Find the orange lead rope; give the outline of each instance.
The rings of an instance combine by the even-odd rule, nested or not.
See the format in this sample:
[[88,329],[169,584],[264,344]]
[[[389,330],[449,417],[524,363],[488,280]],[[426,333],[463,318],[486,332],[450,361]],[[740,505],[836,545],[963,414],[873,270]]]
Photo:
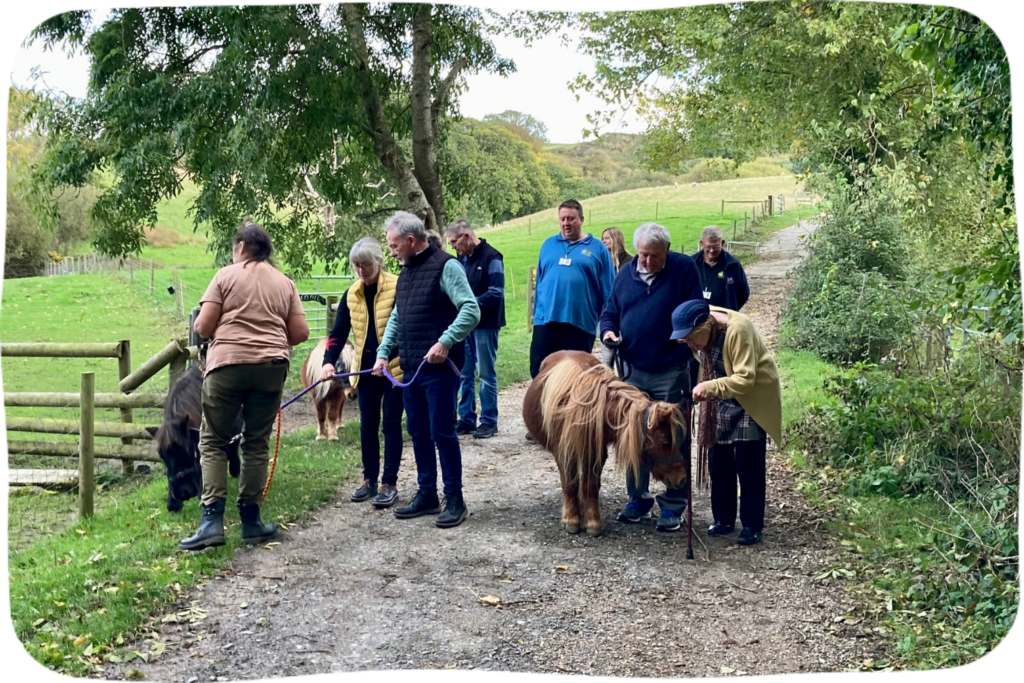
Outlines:
[[265,499],[273,478],[277,463],[280,444],[282,421],[282,410],[278,411],[277,428],[274,455],[270,468],[267,482],[263,491],[261,501],[261,505]]

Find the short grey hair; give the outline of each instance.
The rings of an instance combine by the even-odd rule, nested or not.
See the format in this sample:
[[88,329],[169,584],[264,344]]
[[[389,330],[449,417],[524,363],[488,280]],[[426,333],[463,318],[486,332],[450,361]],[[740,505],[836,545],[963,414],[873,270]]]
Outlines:
[[349,259],[350,264],[354,265],[358,264],[363,265],[376,264],[378,267],[382,265],[384,260],[383,251],[379,242],[374,237],[364,237],[356,242],[350,250]]
[[723,234],[721,228],[717,226],[707,226],[702,233],[701,240],[705,242],[718,242],[724,240]]
[[456,237],[460,237],[467,234],[475,238],[475,233],[469,222],[464,219],[457,219],[449,224],[445,232],[445,236],[449,238]]
[[398,211],[389,219],[385,225],[385,231],[394,228],[397,234],[402,237],[412,236],[419,241],[427,241],[427,235],[423,221],[417,216],[411,213],[404,211]]
[[633,243],[635,249],[639,249],[641,244],[652,245],[659,245],[669,251],[671,247],[671,237],[666,228],[661,225],[652,222],[641,225],[634,234]]

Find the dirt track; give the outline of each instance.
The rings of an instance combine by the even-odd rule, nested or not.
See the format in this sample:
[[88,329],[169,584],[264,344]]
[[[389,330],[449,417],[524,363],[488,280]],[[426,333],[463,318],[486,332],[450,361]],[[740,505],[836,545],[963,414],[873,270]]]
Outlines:
[[[431,517],[402,521],[366,505],[347,502],[355,476],[310,525],[283,533],[280,546],[239,553],[231,567],[192,596],[210,615],[196,625],[165,624],[161,638],[170,642],[166,653],[149,664],[131,662],[151,679],[181,682],[256,678],[357,670],[448,668],[622,676],[679,677],[845,670],[876,654],[877,642],[856,615],[856,605],[836,584],[815,580],[838,556],[818,517],[794,491],[788,468],[770,450],[768,510],[763,544],[748,549],[734,545],[735,537],[711,539],[703,532],[711,522],[707,491],[694,491],[695,561],[685,561],[686,533],[656,534],[652,522],[631,527],[614,521],[614,513],[626,503],[625,486],[607,467],[602,494],[604,537],[570,536],[559,529],[560,503],[557,473],[549,453],[525,442],[520,410],[525,384],[504,389],[499,400],[499,437],[482,441],[462,437],[465,495],[471,515],[459,529],[438,530]],[[798,227],[783,232],[766,247],[767,259],[750,272],[752,299],[745,309],[767,338],[774,340],[792,246]],[[398,485],[404,502],[414,492],[415,472],[409,443]],[[107,671],[116,679],[130,667]]]

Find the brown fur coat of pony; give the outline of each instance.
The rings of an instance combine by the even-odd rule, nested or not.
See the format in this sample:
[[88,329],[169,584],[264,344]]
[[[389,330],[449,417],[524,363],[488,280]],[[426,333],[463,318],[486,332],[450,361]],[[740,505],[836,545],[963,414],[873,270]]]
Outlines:
[[[523,414],[526,426],[538,443],[554,455],[559,470],[563,495],[563,525],[571,533],[578,533],[582,521],[589,535],[599,535],[602,529],[598,497],[601,476],[610,444],[615,446],[617,472],[632,471],[637,478],[646,453],[651,474],[656,479],[678,485],[686,479],[685,461],[678,456],[685,428],[682,414],[676,404],[652,401],[640,390],[616,378],[612,371],[591,354],[575,351],[561,351],[546,358],[525,396]],[[643,419],[646,412],[647,419],[645,440]]]

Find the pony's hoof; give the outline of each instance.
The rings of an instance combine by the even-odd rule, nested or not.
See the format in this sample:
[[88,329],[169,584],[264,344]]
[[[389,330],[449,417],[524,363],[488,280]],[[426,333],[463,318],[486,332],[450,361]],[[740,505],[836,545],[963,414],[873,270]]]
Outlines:
[[602,526],[587,526],[586,531],[589,536],[593,537],[597,537],[602,535],[603,530]]
[[574,523],[564,522],[563,526],[566,532],[570,534],[578,534],[580,530],[580,527],[578,523]]
[[327,441],[330,443],[333,442],[338,442],[339,438],[335,435],[335,436],[328,437]]
[[321,441],[326,439],[326,436],[321,434],[318,434],[315,438],[316,441]]

